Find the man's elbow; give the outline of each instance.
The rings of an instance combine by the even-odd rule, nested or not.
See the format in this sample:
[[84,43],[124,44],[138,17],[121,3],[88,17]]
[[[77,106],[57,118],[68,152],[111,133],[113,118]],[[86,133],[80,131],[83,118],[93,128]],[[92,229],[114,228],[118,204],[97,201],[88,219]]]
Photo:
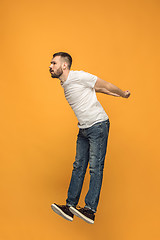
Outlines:
[[102,92],[102,89],[100,88],[94,87],[96,93],[97,92]]
[[110,95],[112,94],[105,88],[97,88],[96,86],[95,91],[98,93],[102,93]]

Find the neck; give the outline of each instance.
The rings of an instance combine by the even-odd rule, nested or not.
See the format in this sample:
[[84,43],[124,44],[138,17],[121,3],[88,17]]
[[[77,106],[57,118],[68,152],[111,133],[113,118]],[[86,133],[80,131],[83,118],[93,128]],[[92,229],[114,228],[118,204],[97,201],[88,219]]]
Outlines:
[[59,78],[61,82],[65,82],[67,80],[70,70],[68,68],[67,70],[63,72],[63,73]]

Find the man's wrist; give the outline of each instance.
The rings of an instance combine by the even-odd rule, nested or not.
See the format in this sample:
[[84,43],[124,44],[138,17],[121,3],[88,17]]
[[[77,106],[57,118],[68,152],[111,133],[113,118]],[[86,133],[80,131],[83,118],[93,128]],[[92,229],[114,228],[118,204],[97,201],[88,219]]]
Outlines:
[[120,92],[119,90],[117,94],[124,98],[126,97],[126,93],[124,91],[120,90]]
[[123,91],[122,97],[125,98],[126,96],[126,92]]

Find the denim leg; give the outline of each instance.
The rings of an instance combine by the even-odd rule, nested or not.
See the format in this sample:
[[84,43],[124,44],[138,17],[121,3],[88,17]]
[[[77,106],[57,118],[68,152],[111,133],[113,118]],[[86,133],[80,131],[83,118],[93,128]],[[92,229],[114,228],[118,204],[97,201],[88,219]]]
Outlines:
[[82,130],[81,128],[77,137],[76,149],[76,153],[75,160],[73,164],[73,167],[71,179],[68,191],[68,197],[66,200],[66,204],[70,206],[76,206],[78,203],[80,196],[83,184],[84,178],[88,164],[89,158],[89,142],[87,138],[85,137],[83,128]]
[[109,120],[108,121],[102,122],[94,125],[90,128],[88,132],[90,147],[90,154],[89,161],[90,167],[89,165],[90,171],[90,181],[89,190],[85,198],[86,207],[87,207],[93,211],[96,212],[99,200],[103,176],[103,171],[105,158],[107,146],[110,123]]

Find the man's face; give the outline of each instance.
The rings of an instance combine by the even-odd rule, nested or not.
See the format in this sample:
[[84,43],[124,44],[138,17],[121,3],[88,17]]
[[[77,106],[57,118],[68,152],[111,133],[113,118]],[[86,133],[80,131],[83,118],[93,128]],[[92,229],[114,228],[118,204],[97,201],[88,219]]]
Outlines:
[[63,74],[62,63],[63,65],[61,58],[61,56],[57,56],[55,57],[51,60],[51,64],[49,68],[50,74],[51,72],[51,77],[54,78],[58,78]]

